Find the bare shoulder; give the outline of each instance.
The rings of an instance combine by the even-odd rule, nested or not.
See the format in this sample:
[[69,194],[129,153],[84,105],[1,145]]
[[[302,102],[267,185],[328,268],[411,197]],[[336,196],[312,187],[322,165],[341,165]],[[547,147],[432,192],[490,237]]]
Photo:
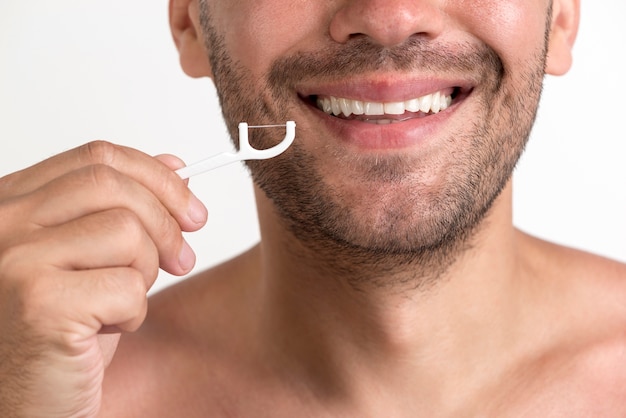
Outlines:
[[613,296],[618,300],[623,297],[626,302],[626,263],[611,259],[584,251],[551,243],[528,235],[523,234],[522,240],[528,265],[539,273],[538,274],[560,283],[566,284],[573,289],[581,288],[597,296],[604,294],[606,297]]
[[619,400],[620,408],[626,393],[626,264],[621,262],[580,250],[561,246],[530,237],[526,237],[530,249],[528,253],[534,261],[530,263],[544,282],[548,282],[545,303],[553,305],[548,311],[559,325],[552,328],[560,338],[559,352],[569,352],[573,361],[568,367],[576,375],[580,377],[579,384],[585,386],[588,394],[600,399],[608,405],[610,399]]
[[516,369],[514,391],[505,391],[507,401],[502,403],[504,413],[498,416],[560,416],[579,417],[596,416],[617,417],[626,416],[626,348],[626,264],[580,250],[564,247],[525,235],[522,238],[522,264],[525,271],[524,280],[530,283],[532,298],[526,300],[527,312],[532,332],[526,335],[533,341],[531,355]]
[[619,261],[576,249],[562,246],[529,237],[530,246],[533,250],[528,251],[533,261],[528,262],[535,270],[544,282],[548,283],[553,293],[559,295],[559,301],[565,309],[578,314],[571,316],[579,319],[580,324],[586,324],[590,321],[594,321],[598,324],[610,325],[615,332],[619,331],[624,336],[626,329],[626,264]]
[[581,352],[580,370],[588,394],[594,402],[593,410],[603,416],[625,416],[626,406],[623,401],[626,397],[626,264],[618,261],[575,249],[561,248],[563,270],[574,277],[574,294],[583,315],[588,315],[587,320],[582,322],[582,332],[589,337],[587,346]]
[[555,246],[554,255],[554,270],[551,272],[565,283],[570,283],[575,294],[593,306],[600,312],[604,312],[619,320],[626,320],[626,264],[615,260],[580,250],[565,247]]
[[611,281],[616,281],[615,284],[621,283],[626,286],[626,263],[625,263],[587,252],[570,248],[556,246],[559,248],[561,263],[570,265],[572,269],[576,269],[582,277],[604,279]]

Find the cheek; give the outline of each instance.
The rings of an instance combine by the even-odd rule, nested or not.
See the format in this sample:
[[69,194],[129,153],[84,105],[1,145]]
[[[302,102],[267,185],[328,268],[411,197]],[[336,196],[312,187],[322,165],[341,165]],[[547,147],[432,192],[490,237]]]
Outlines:
[[463,1],[452,1],[448,3],[452,9],[449,13],[469,32],[496,51],[503,60],[505,65],[516,65],[524,61],[527,57],[536,56],[537,51],[543,49],[545,42],[545,28],[548,6],[548,0],[465,0]]
[[327,32],[328,20],[328,13],[324,8],[324,2],[304,0],[280,1],[247,1],[234,2],[228,11],[229,17],[222,22],[228,22],[228,26],[223,29],[226,36],[226,41],[235,59],[256,73],[263,74],[276,58],[300,50],[309,49]]

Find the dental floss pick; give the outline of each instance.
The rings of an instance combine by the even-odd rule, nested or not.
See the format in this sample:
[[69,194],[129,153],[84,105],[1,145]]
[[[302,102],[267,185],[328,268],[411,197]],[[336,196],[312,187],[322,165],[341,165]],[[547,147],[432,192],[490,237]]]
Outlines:
[[[295,136],[295,127],[296,125],[294,121],[288,121],[284,124],[276,125],[258,125],[248,126],[247,122],[242,122],[238,125],[239,133],[239,150],[234,152],[224,152],[179,169],[175,171],[182,179],[186,179],[192,176],[203,173],[234,162],[248,160],[260,160],[272,158],[284,152],[293,143]],[[249,142],[248,137],[248,129],[271,128],[274,127],[286,127],[286,133],[284,139],[278,144],[267,149],[261,150],[252,147]]]

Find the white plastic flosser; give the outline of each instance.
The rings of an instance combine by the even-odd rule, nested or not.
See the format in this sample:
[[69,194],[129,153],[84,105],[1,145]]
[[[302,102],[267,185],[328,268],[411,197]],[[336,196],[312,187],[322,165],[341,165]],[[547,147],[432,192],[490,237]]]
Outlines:
[[[242,122],[238,125],[239,133],[239,150],[232,152],[223,152],[177,170],[176,173],[183,179],[215,169],[234,162],[248,160],[262,160],[272,158],[277,156],[284,152],[293,143],[295,136],[295,127],[296,125],[294,121],[288,121],[284,124],[278,125],[266,125],[248,126],[247,122]],[[284,139],[278,144],[267,149],[260,150],[252,147],[249,142],[248,137],[248,130],[259,128],[275,128],[278,127],[286,127],[286,133]]]

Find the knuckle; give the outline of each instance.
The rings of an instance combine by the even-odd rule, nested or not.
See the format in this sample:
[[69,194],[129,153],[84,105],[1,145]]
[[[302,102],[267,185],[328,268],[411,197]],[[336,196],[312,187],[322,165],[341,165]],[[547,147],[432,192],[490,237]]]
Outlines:
[[[146,290],[143,286],[143,292],[137,292],[134,297],[135,302],[132,306],[130,312],[131,316],[135,321],[142,322],[145,317],[147,313],[147,301]],[[132,286],[135,290],[139,289],[139,286]]]
[[125,239],[126,241],[135,243],[144,239],[145,235],[145,231],[142,223],[138,215],[131,210],[124,208],[116,208],[108,211],[108,215],[107,217],[110,229],[116,231],[123,231]]
[[146,298],[147,290],[148,290],[142,273],[137,270],[130,270],[133,272],[129,274],[124,285],[125,289],[124,292],[129,296],[131,301],[133,301],[132,305],[137,305],[137,301],[142,301]]
[[[123,208],[109,210],[106,222],[108,224],[99,226],[109,228],[117,234],[123,233],[124,239],[123,245],[128,254],[133,254],[134,260],[132,264],[141,270],[143,279],[143,283],[152,283],[156,278],[158,274],[159,262],[159,253],[155,238],[151,237],[145,227],[141,219],[133,211]],[[146,289],[144,284],[143,292],[145,293]]]
[[145,318],[147,314],[147,292],[148,288],[147,287],[142,273],[136,270],[131,270],[131,271],[124,280],[123,287],[119,293],[124,299],[123,303],[124,307],[125,315],[128,319],[127,323],[128,325],[127,330],[129,327],[134,329],[138,328]]
[[100,140],[96,140],[79,147],[79,158],[84,162],[88,164],[97,164],[112,165],[114,162],[119,151],[119,147],[107,141]]
[[89,176],[88,178],[92,186],[103,192],[103,193],[114,194],[119,191],[120,183],[120,174],[115,169],[105,164],[99,163],[88,166]]

